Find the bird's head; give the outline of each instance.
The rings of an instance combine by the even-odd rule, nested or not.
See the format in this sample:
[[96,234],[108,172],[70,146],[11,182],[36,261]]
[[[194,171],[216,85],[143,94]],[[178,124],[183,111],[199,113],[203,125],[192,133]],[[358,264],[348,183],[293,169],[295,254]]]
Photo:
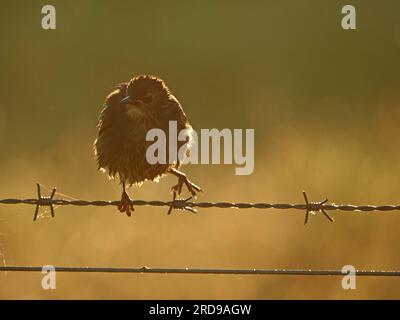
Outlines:
[[120,101],[124,104],[132,105],[137,107],[143,109],[143,111],[156,111],[158,107],[162,105],[167,102],[170,96],[170,92],[163,80],[154,76],[145,75],[141,75],[133,78],[129,83],[126,92],[126,96]]

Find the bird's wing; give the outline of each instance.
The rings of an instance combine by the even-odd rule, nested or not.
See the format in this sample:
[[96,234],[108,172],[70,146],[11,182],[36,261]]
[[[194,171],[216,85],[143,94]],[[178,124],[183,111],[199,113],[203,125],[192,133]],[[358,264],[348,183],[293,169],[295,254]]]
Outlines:
[[99,135],[101,135],[107,128],[111,127],[112,120],[111,122],[110,117],[108,114],[111,114],[110,109],[106,104],[100,114],[97,125],[97,127],[99,131]]
[[127,84],[123,83],[115,87],[115,90],[108,95],[104,104],[98,120],[97,127],[99,131],[99,135],[112,126],[113,123],[115,123],[115,118],[119,115],[119,110],[118,110],[121,106],[120,101],[123,97],[125,93],[126,87]]
[[171,94],[169,98],[170,104],[169,102],[168,109],[168,114],[170,115],[170,119],[168,120],[176,120],[184,126],[186,126],[187,123],[188,125],[188,120],[186,115],[181,105],[177,99]]

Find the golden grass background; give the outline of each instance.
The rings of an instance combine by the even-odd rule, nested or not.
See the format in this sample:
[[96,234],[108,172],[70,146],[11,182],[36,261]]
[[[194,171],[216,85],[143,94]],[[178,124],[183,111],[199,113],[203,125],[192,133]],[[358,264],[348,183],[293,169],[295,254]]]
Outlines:
[[[0,98],[0,198],[35,196],[35,181],[58,188],[60,192],[82,199],[119,199],[120,188],[97,171],[91,146],[96,135],[96,121],[105,97],[113,85],[139,73],[150,73],[162,76],[183,105],[195,129],[206,128],[254,128],[256,139],[254,175],[234,176],[234,166],[200,165],[183,167],[189,176],[206,190],[199,201],[303,202],[301,191],[306,189],[312,200],[322,200],[328,195],[330,202],[360,204],[397,204],[400,200],[400,101],[399,60],[400,38],[399,3],[395,1],[356,1],[358,30],[344,32],[340,26],[342,1],[266,1],[249,4],[230,1],[191,3],[181,1],[140,3],[133,1],[52,1],[57,10],[57,31],[43,31],[40,26],[42,1],[1,2],[0,25],[1,51]],[[399,249],[400,213],[332,213],[336,221],[333,225],[321,215],[311,217],[310,224],[304,227],[301,211],[205,209],[196,214],[179,212],[167,217],[165,208],[138,207],[130,220],[113,208],[60,207],[54,219],[46,217],[32,223],[34,206],[0,206],[0,251],[8,265],[31,265],[229,268],[340,268],[347,263],[361,269],[400,269]],[[41,290],[41,273],[0,273],[0,298],[96,298],[127,299],[216,298],[220,299],[313,298],[399,298],[400,280],[393,278],[357,278],[357,290],[343,291],[338,277],[86,274],[57,274],[57,291]],[[137,199],[170,199],[169,190],[176,180],[169,176],[158,183],[146,183],[139,189],[131,189],[130,194]]]

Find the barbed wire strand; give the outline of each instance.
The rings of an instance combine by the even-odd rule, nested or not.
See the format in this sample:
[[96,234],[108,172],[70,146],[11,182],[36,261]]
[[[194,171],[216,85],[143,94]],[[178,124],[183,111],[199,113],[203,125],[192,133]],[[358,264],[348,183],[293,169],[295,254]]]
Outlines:
[[[161,274],[212,274],[219,275],[223,274],[230,275],[276,275],[309,276],[343,276],[350,273],[347,271],[345,272],[341,270],[322,270],[300,269],[210,269],[188,268],[151,268],[147,267],[135,268],[98,267],[71,267],[53,266],[54,270],[58,272],[75,273],[118,273]],[[400,271],[359,270],[355,270],[354,274],[358,276],[369,276],[392,277],[396,277],[400,276]],[[41,272],[45,270],[49,270],[49,266],[42,267],[34,266],[0,266],[0,271],[17,272]]]
[[[294,209],[306,211],[304,225],[308,222],[310,212],[314,214],[321,211],[331,222],[335,221],[325,212],[337,210],[347,212],[355,212],[353,211],[366,212],[376,211],[385,212],[400,210],[400,205],[361,205],[341,204],[327,203],[328,199],[320,202],[310,202],[305,191],[303,191],[303,195],[305,202],[301,204],[279,203],[269,203],[261,202],[257,203],[233,202],[191,202],[192,197],[185,199],[176,199],[172,201],[167,201],[155,200],[151,201],[141,200],[131,200],[132,206],[150,206],[161,207],[166,206],[178,210],[186,210],[192,212],[196,212],[196,208],[206,209],[209,208],[216,208],[225,209],[229,208],[244,209],[282,209],[280,210]],[[35,211],[34,220],[36,220],[39,212],[39,207],[50,207],[51,217],[55,216],[53,205],[60,206],[78,206],[82,207],[89,206],[103,207],[108,206],[116,206],[120,205],[120,201],[114,201],[96,200],[92,201],[84,200],[53,199],[56,194],[56,188],[53,189],[49,197],[42,196],[40,184],[37,184],[37,198],[25,199],[0,199],[0,204],[12,205],[23,204],[36,206]]]

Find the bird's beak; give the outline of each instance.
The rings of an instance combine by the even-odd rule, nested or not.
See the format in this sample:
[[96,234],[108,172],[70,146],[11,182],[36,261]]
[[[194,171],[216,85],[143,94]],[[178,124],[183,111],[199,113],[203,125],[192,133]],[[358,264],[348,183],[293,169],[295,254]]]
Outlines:
[[120,102],[123,104],[131,104],[134,100],[131,96],[127,96],[123,98]]

